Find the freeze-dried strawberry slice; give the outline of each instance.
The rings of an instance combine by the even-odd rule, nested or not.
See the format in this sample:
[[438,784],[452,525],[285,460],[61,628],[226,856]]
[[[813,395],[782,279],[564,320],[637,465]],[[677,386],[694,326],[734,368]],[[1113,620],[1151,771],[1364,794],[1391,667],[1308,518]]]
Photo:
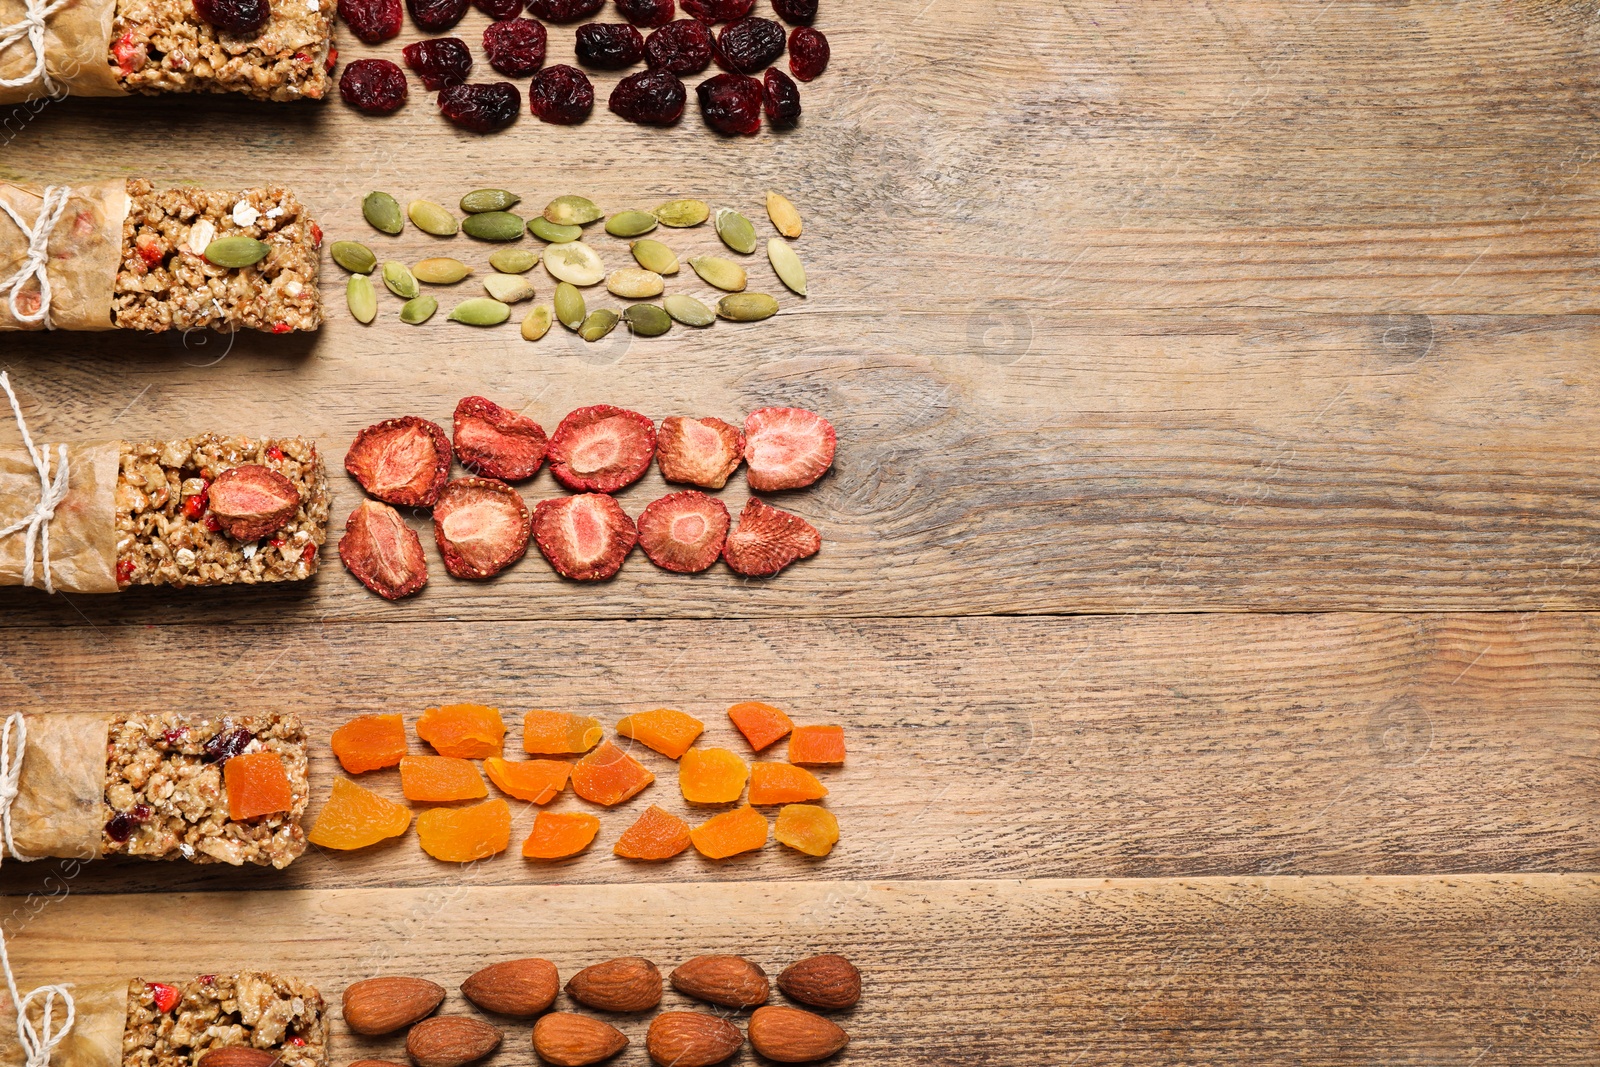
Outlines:
[[608,579],[616,574],[638,539],[637,528],[613,497],[601,494],[584,494],[541,501],[533,511],[534,536],[542,553],[558,573],[567,578],[584,581]]
[[347,453],[344,466],[371,496],[390,504],[430,506],[436,500],[448,477],[452,454],[450,444],[441,428],[429,420],[408,416],[384,421],[360,431]]
[[816,529],[799,517],[766,504],[752,496],[741,512],[736,528],[727,536],[722,555],[730,568],[739,574],[754,577],[770,577],[797,560],[814,555],[820,548],[820,535]]
[[746,419],[744,457],[747,464],[747,479],[752,490],[773,491],[805,487],[817,481],[833,463],[836,446],[836,434],[830,423],[819,415],[803,409],[772,407],[753,411]]
[[296,514],[301,500],[299,492],[288,478],[266,466],[250,464],[224,470],[208,487],[209,509],[227,535],[242,542],[255,541],[281,528]]
[[170,1012],[180,999],[180,991],[175,987],[164,983],[154,982],[147,982],[147,988],[158,1011],[163,1013]]
[[637,525],[640,546],[651,561],[663,569],[678,573],[697,573],[708,569],[719,557],[730,526],[729,512],[720,501],[696,490],[689,490],[670,494],[651,503],[639,517]]
[[642,414],[608,405],[597,405],[576,410],[568,414],[558,426],[550,441],[547,457],[555,478],[567,488],[579,491],[611,493],[633,483],[646,472],[654,455],[656,443],[654,423]]
[[348,517],[345,533],[338,545],[341,561],[370,590],[387,599],[396,600],[415,593],[427,583],[427,569],[420,539],[393,508],[375,501],[364,501]]
[[454,577],[468,579],[490,578],[524,556],[531,533],[530,512],[515,489],[498,480],[468,477],[451,481],[439,496],[433,510],[435,536],[447,570]]
[[743,431],[718,418],[691,418],[671,416],[662,420],[657,439],[657,462],[663,478],[668,482],[692,484],[706,488],[720,489],[741,462],[745,444]]
[[544,429],[533,420],[504,408],[482,397],[470,396],[459,401],[454,413],[453,440],[456,456],[466,468],[484,477],[512,481],[534,477],[544,461],[548,442]]

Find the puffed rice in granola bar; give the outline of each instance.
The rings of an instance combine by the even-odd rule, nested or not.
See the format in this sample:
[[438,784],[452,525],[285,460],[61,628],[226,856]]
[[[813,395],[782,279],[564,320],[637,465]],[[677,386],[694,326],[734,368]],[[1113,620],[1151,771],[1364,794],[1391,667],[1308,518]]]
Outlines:
[[203,975],[180,986],[134,978],[128,985],[122,1051],[122,1067],[192,1067],[204,1052],[214,1047],[240,1046],[272,1051],[284,1067],[328,1067],[329,1057],[325,1003],[319,991],[307,982],[270,973],[246,972],[232,975]]
[[274,0],[270,17],[258,34],[242,36],[221,32],[199,18],[191,0],[117,0],[108,59],[122,88],[131,93],[212,92],[238,93],[261,100],[322,99],[328,92],[336,56],[331,35],[336,0]]

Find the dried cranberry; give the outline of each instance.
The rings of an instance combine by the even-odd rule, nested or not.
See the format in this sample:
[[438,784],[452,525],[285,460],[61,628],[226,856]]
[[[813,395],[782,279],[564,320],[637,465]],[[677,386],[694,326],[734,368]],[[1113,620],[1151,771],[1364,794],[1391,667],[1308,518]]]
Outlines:
[[718,37],[717,46],[722,65],[736,73],[753,74],[768,66],[782,54],[785,46],[785,34],[781,25],[774,21],[757,17],[746,17],[723,28]]
[[666,71],[650,71],[646,70],[622,78],[609,97],[609,109],[629,121],[645,125],[668,126],[678,121],[682,114],[686,100],[686,87],[676,76]]
[[620,14],[634,25],[647,28],[658,27],[672,21],[675,14],[675,0],[616,0],[616,5]]
[[202,763],[222,763],[231,758],[240,754],[254,739],[254,734],[246,728],[234,727],[220,732],[206,742],[203,749]]
[[241,35],[254,34],[262,28],[270,16],[269,0],[194,0],[195,11],[202,20],[221,31]]
[[529,11],[537,17],[556,22],[569,22],[592,15],[602,7],[604,0],[528,0]]
[[791,128],[797,125],[802,112],[799,89],[790,77],[774,67],[767,70],[764,77],[764,93],[765,111],[770,124],[775,128]]
[[464,83],[472,65],[471,53],[462,38],[446,37],[418,41],[403,48],[403,56],[408,67],[418,75],[426,89],[435,92],[450,86]]
[[400,32],[403,22],[403,9],[401,0],[338,0],[337,8],[339,17],[359,39],[368,44],[377,44],[395,37]]
[[682,6],[687,14],[703,22],[712,23],[733,21],[748,15],[753,7],[753,0],[682,0]]
[[478,9],[495,21],[514,18],[521,14],[523,7],[523,0],[471,0]]
[[637,29],[627,24],[589,23],[577,28],[575,52],[579,63],[585,66],[607,70],[622,70],[639,62],[644,56],[644,39]]
[[547,33],[543,24],[534,20],[518,18],[495,22],[486,28],[483,35],[483,48],[490,64],[499,73],[512,77],[529,76],[542,66],[545,58]]
[[163,743],[169,747],[175,747],[181,744],[186,738],[187,732],[187,728],[183,727],[171,729],[163,732]]
[[443,32],[455,26],[465,14],[468,8],[468,0],[406,0],[407,7],[416,26],[424,32],[431,33]]
[[826,38],[821,32],[809,27],[804,26],[793,29],[789,38],[789,68],[796,78],[808,82],[822,74],[826,68],[830,57],[830,47]]
[[772,0],[772,6],[779,17],[792,25],[809,25],[814,21],[818,7],[818,0]]
[[507,82],[456,85],[448,87],[440,92],[438,102],[445,117],[458,125],[476,132],[487,133],[509,126],[520,112],[521,96],[516,86]]
[[563,125],[573,125],[583,122],[590,114],[594,101],[594,91],[591,82],[583,72],[571,66],[558,64],[544,69],[534,75],[529,91],[530,105],[533,114],[544,122]]
[[394,112],[406,102],[408,94],[407,84],[403,71],[391,61],[380,59],[359,59],[347,64],[339,82],[340,94],[345,103],[371,114],[385,114]]
[[[105,827],[105,832],[112,840],[120,843],[128,840],[142,822],[149,818],[149,809],[141,806],[132,811],[126,812],[119,812],[108,821]],[[136,813],[141,808],[145,811],[144,819],[137,817]]]
[[705,23],[692,19],[684,19],[675,21],[652,32],[646,43],[646,59],[650,68],[664,70],[678,75],[700,73],[710,65],[713,53],[713,37]]
[[764,94],[762,82],[742,74],[722,73],[697,85],[697,94],[702,114],[708,126],[724,134],[755,135],[760,129]]

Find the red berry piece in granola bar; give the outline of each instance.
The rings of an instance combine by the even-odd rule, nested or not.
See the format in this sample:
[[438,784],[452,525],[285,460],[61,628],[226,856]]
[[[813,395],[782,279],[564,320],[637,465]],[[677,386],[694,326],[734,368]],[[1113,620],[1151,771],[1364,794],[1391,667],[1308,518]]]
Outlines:
[[406,65],[419,76],[426,90],[436,92],[448,87],[465,83],[472,65],[471,53],[464,41],[456,36],[418,41],[406,46],[402,51]]
[[593,86],[586,74],[571,65],[558,64],[545,68],[534,75],[529,91],[530,110],[535,116],[546,123],[564,125],[573,125],[583,122],[591,113],[594,102]]
[[569,22],[592,15],[603,7],[603,0],[528,0],[529,12],[542,19],[557,22]]
[[676,75],[694,74],[704,71],[712,62],[714,38],[706,24],[694,19],[683,19],[674,21],[652,32],[646,42],[646,62],[651,69],[665,70]]
[[242,36],[255,34],[266,24],[271,14],[268,0],[193,0],[194,11],[203,21],[224,32]]
[[597,405],[576,410],[568,414],[558,426],[549,443],[548,458],[552,473],[563,486],[576,491],[612,493],[634,483],[646,472],[655,453],[656,438],[654,424],[640,413],[608,405]]
[[454,27],[465,14],[468,8],[468,0],[406,0],[407,7],[416,26],[425,33],[439,33]]
[[[389,114],[404,106],[408,97],[408,86],[403,72],[399,66],[388,60],[367,58],[355,60],[346,65],[339,82],[340,97],[345,103],[369,114]],[[285,323],[285,330],[276,332],[289,332]]]
[[671,416],[662,420],[657,436],[657,462],[663,478],[669,482],[689,484],[719,490],[742,462],[745,440],[743,432],[721,419]]
[[575,53],[578,63],[590,68],[606,70],[622,70],[637,63],[644,58],[645,45],[644,38],[635,27],[627,24],[605,23],[587,23],[576,30]]
[[687,92],[683,83],[676,75],[664,70],[647,70],[634,73],[624,78],[614,87],[608,102],[609,109],[628,121],[643,125],[666,126],[674,124],[681,118],[687,98]]
[[338,0],[337,9],[339,17],[357,38],[368,44],[377,44],[397,36],[403,25],[403,5],[401,0]]
[[253,542],[278,530],[294,517],[301,503],[300,494],[292,482],[282,474],[264,465],[248,464],[224,470],[208,487],[209,509],[229,537],[242,542]]
[[748,136],[757,134],[760,129],[764,95],[762,83],[756,79],[735,73],[722,73],[699,84],[696,90],[703,118],[708,126],[723,134]]
[[708,23],[728,22],[747,16],[753,7],[753,0],[681,0],[685,13],[698,20]]
[[345,533],[338,545],[340,557],[346,568],[370,590],[387,599],[396,600],[415,593],[427,583],[427,567],[420,539],[393,508],[375,501],[363,501],[348,518]]
[[831,54],[830,46],[824,34],[808,26],[794,28],[789,37],[789,67],[794,76],[802,81],[808,82],[813,80],[825,71]]
[[782,26],[774,20],[751,16],[726,25],[718,35],[718,53],[725,68],[740,73],[752,75],[766,67],[783,53],[785,45],[785,34]]
[[763,82],[765,111],[770,125],[776,129],[792,128],[798,124],[802,111],[799,89],[795,82],[787,75],[773,66],[765,72]]
[[543,24],[531,19],[513,18],[492,23],[483,32],[483,47],[490,64],[496,71],[509,77],[529,76],[542,67],[546,54],[547,32]]
[[773,9],[784,21],[792,25],[810,25],[816,17],[818,6],[818,0],[772,0]]
[[153,1004],[159,1012],[166,1013],[171,1011],[177,1004],[180,998],[180,991],[175,987],[164,983],[154,982],[147,982],[147,989],[151,996]]
[[371,496],[391,504],[415,506],[432,506],[447,480],[451,462],[451,446],[442,429],[428,420],[409,416],[384,421],[362,430],[345,456],[345,468]]
[[454,412],[453,441],[456,456],[464,467],[483,477],[512,482],[533,477],[543,464],[548,444],[546,433],[538,423],[527,417],[508,410],[483,397],[469,396],[459,402]]
[[469,477],[454,480],[445,487],[433,509],[435,537],[447,570],[454,577],[466,579],[485,579],[493,576],[524,556],[531,533],[531,518],[529,510],[515,489],[503,482],[492,479]]
[[751,488],[760,491],[775,491],[805,487],[817,481],[832,464],[836,449],[836,434],[830,423],[819,415],[804,409],[771,407],[757,410],[746,417],[744,457],[747,465],[747,479]]
[[609,579],[617,573],[638,539],[636,526],[612,496],[590,493],[541,501],[534,509],[533,520],[534,537],[542,553],[559,575],[573,580],[588,581]]
[[715,563],[722,551],[730,525],[729,512],[720,501],[697,490],[688,490],[667,495],[649,504],[639,517],[637,524],[640,547],[654,564],[674,573],[700,573]]
[[505,128],[514,122],[521,109],[520,89],[508,82],[492,83],[471,83],[447,87],[439,93],[438,102],[442,114],[456,125],[480,133],[489,133]]
[[727,537],[722,554],[729,567],[738,574],[753,577],[770,577],[797,560],[814,555],[820,548],[820,536],[817,530],[803,519],[751,497],[740,514],[737,526]]
[[675,13],[675,0],[616,0],[616,6],[620,14],[632,24],[646,28],[659,27],[673,20]]

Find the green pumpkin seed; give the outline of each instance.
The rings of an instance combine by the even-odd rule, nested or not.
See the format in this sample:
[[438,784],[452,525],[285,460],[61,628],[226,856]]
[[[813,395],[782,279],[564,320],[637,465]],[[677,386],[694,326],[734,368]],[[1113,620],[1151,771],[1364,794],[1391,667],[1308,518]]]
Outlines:
[[617,313],[610,309],[598,309],[590,313],[579,328],[579,336],[584,340],[590,342],[597,341],[609,334],[616,326],[619,320]]
[[366,274],[375,269],[377,263],[375,255],[365,244],[353,241],[339,241],[333,243],[330,250],[333,258],[338,265],[349,272]]
[[768,257],[776,273],[785,286],[802,297],[807,295],[807,287],[805,269],[800,259],[791,246],[781,237],[769,238],[767,246]]
[[518,240],[522,235],[524,228],[524,220],[519,216],[503,211],[492,211],[468,215],[460,227],[467,235],[482,240],[503,242]]
[[399,234],[403,230],[404,220],[399,205],[395,198],[386,192],[375,191],[367,194],[362,203],[362,212],[365,219],[375,228],[382,232],[393,235]]
[[777,192],[769,190],[766,195],[766,208],[771,222],[784,237],[797,238],[801,236],[803,228],[801,217],[792,202]]
[[666,312],[678,322],[688,326],[703,327],[712,324],[716,318],[714,312],[702,302],[690,296],[679,294],[675,294],[666,297],[663,302]]
[[455,306],[448,317],[450,320],[474,326],[493,326],[507,321],[511,313],[510,307],[499,301],[487,298],[471,298]]
[[216,239],[207,244],[203,256],[209,263],[226,268],[241,268],[250,266],[264,259],[272,247],[266,243],[247,236],[236,235]]
[[635,335],[650,337],[659,336],[666,333],[671,327],[672,319],[663,308],[654,304],[642,303],[629,306],[623,313],[623,317]]
[[605,276],[604,266],[597,252],[581,240],[548,246],[543,258],[546,269],[557,280],[566,281],[578,286],[587,286],[599,283]]
[[489,258],[489,262],[497,271],[507,274],[521,274],[532,268],[539,262],[540,256],[538,252],[528,249],[507,247],[496,250]]
[[709,284],[729,292],[743,291],[747,283],[747,274],[740,265],[724,258],[711,256],[698,256],[690,259],[689,264],[696,274]]
[[577,240],[582,236],[582,228],[575,225],[559,225],[550,222],[542,216],[536,216],[528,221],[527,228],[534,236],[551,243],[564,243]]
[[574,225],[581,226],[600,219],[603,213],[593,201],[580,196],[570,195],[559,197],[549,203],[542,212],[544,218],[553,224],[570,226]]
[[414,276],[421,281],[430,284],[454,284],[460,282],[470,274],[471,270],[465,263],[450,257],[435,257],[419,261],[412,269]]
[[615,295],[630,299],[643,299],[658,295],[664,290],[664,282],[661,276],[651,271],[640,268],[625,268],[611,272],[606,281],[608,290]]
[[505,211],[521,201],[520,196],[504,190],[494,189],[480,189],[468,193],[461,198],[460,207],[463,212],[473,214],[494,211]]
[[403,323],[414,325],[420,324],[431,318],[436,312],[438,307],[437,300],[430,295],[421,295],[406,302],[402,307],[400,313],[400,318]]
[[692,199],[680,199],[659,204],[652,213],[664,225],[675,228],[686,228],[698,225],[706,221],[710,213],[708,205],[703,201]]
[[722,298],[718,303],[716,314],[731,321],[746,322],[760,321],[775,315],[779,309],[777,301],[769,295],[760,293],[739,293]]
[[756,234],[752,223],[744,216],[736,211],[726,208],[719,208],[716,213],[715,228],[718,235],[726,245],[735,251],[745,254],[753,253],[756,246]]
[[369,325],[377,316],[377,298],[375,289],[369,277],[364,274],[353,274],[348,280],[346,289],[347,303],[352,316],[359,322]]
[[570,283],[562,281],[557,285],[553,300],[556,317],[566,327],[575,330],[581,326],[587,314],[585,301],[580,291]]
[[657,219],[651,214],[636,210],[628,210],[612,216],[605,223],[605,231],[614,236],[625,238],[640,236],[656,228],[658,224]]
[[630,249],[635,259],[641,267],[662,275],[676,274],[680,268],[678,258],[672,250],[660,242],[648,238],[630,243]]
[[524,278],[518,275],[495,273],[485,278],[484,286],[489,295],[502,302],[509,304],[529,299],[534,296],[534,286]]
[[538,305],[532,309],[522,321],[520,325],[521,336],[528,341],[536,341],[543,337],[550,327],[552,320],[551,308],[546,305]]
[[424,200],[413,200],[408,207],[408,215],[413,224],[426,233],[436,236],[452,236],[458,232],[460,225],[455,216],[442,206],[433,202]]
[[409,300],[419,296],[419,290],[417,280],[412,273],[403,263],[396,261],[386,261],[383,265],[381,276],[384,284],[394,294],[404,300]]

